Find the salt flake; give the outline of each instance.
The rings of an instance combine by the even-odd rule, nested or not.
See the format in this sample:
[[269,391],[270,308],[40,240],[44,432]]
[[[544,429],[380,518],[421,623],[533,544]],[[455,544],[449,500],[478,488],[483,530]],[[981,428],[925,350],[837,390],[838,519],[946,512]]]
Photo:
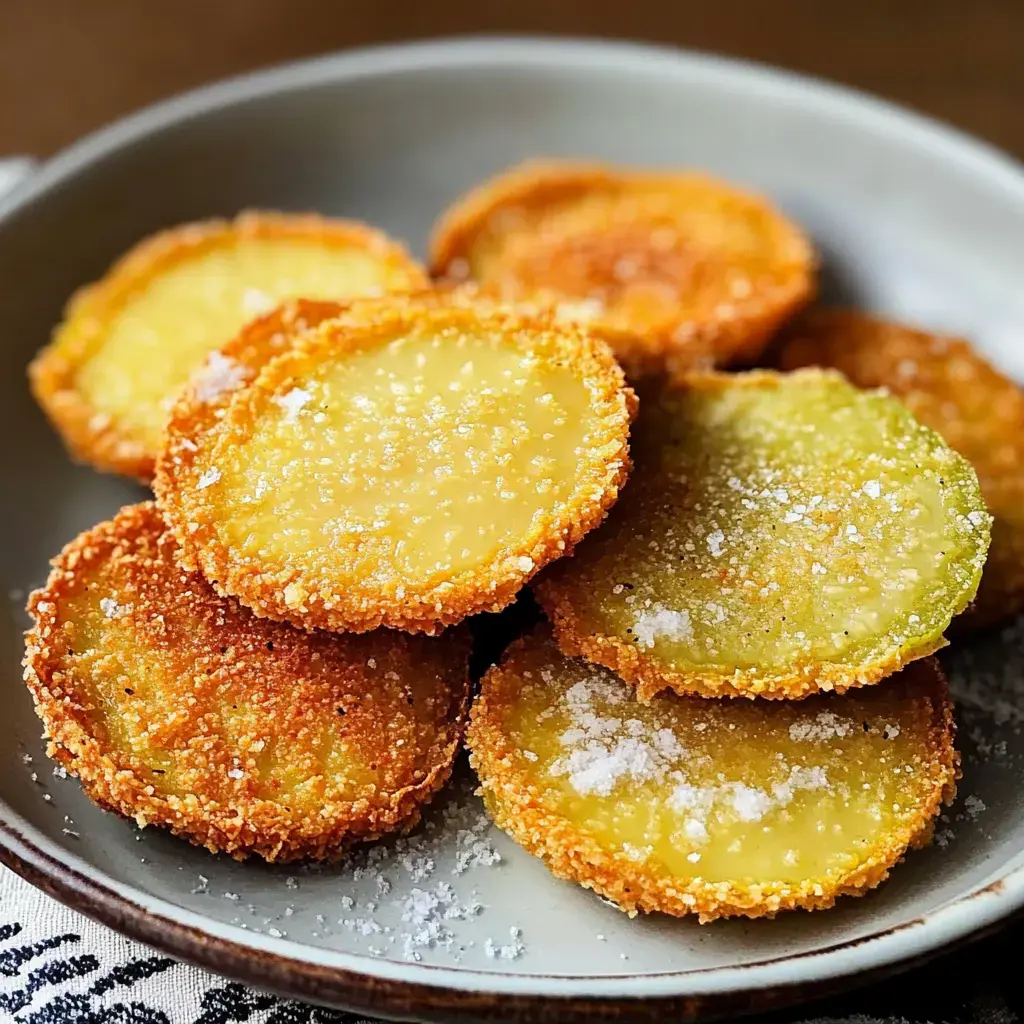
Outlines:
[[201,490],[205,489],[218,482],[221,478],[221,471],[216,467],[213,467],[203,472],[196,484],[196,489]]
[[285,414],[284,422],[295,422],[299,412],[312,400],[312,393],[302,388],[294,388],[283,395],[274,397],[273,401],[284,410]]
[[206,403],[217,400],[225,393],[234,390],[246,380],[248,374],[245,368],[236,361],[217,352],[213,352],[196,378],[194,385],[194,395],[197,400]]

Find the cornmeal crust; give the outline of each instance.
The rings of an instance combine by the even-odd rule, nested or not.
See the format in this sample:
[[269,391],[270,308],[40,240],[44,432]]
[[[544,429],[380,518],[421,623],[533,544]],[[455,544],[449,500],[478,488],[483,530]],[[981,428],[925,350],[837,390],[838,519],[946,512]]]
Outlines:
[[[376,229],[357,222],[266,212],[246,212],[231,221],[213,220],[180,225],[142,240],[115,263],[100,280],[77,291],[67,305],[62,323],[28,369],[32,391],[73,456],[101,470],[127,475],[149,482],[159,444],[151,429],[125,423],[122,413],[114,412],[83,392],[82,375],[109,340],[113,328],[135,301],[146,296],[172,273],[184,273],[190,263],[255,242],[271,242],[283,245],[322,246],[325,253],[359,261],[360,288],[371,266],[374,289],[423,287],[426,274],[401,244]],[[280,282],[282,294],[268,296],[254,288],[252,310],[246,313],[244,301],[235,311],[219,310],[234,323],[221,338],[214,338],[190,365],[200,365],[205,354],[228,340],[248,318],[288,297],[318,297],[325,289],[323,279],[314,287],[300,276],[296,280]],[[143,319],[132,328],[136,335],[155,332],[163,352],[174,345],[175,332],[162,324],[154,326]],[[329,297],[343,298],[354,290],[343,272],[330,273]],[[117,390],[137,388],[139,368],[125,365]],[[181,367],[179,379],[166,380],[169,390],[161,399],[170,402],[188,377],[188,367]],[[210,274],[203,273],[187,286],[201,296],[210,283]],[[188,305],[177,300],[170,315],[187,321]],[[149,407],[150,398],[141,396],[125,408]],[[152,360],[142,359],[143,370]]]
[[935,430],[972,464],[978,475],[984,499],[994,517],[990,550],[976,600],[954,623],[956,628],[989,626],[1024,609],[1024,391],[985,360],[966,340],[929,333],[851,310],[815,309],[798,319],[779,341],[778,361],[781,368],[789,370],[811,365],[834,367],[859,387],[884,387],[903,402],[920,421]]
[[754,362],[779,326],[810,299],[815,289],[815,255],[804,232],[759,197],[695,172],[648,172],[587,163],[535,160],[505,172],[468,192],[442,215],[435,227],[430,248],[431,268],[436,277],[478,281],[482,289],[506,301],[553,306],[563,318],[581,320],[610,343],[630,377]]
[[928,843],[940,808],[954,798],[960,760],[953,746],[955,730],[946,684],[935,658],[916,662],[884,687],[843,696],[825,695],[798,702],[724,702],[667,694],[641,705],[609,671],[561,656],[544,627],[510,647],[502,663],[488,672],[473,706],[467,740],[485,803],[496,823],[558,876],[594,890],[632,916],[639,911],[698,916],[701,923],[728,916],[771,917],[781,910],[830,908],[842,895],[861,896],[881,883],[908,850]]
[[25,678],[49,738],[48,754],[80,779],[90,799],[135,821],[164,827],[196,844],[240,859],[255,853],[271,861],[334,858],[350,843],[409,829],[418,821],[421,807],[447,780],[460,742],[468,693],[468,639],[463,632],[435,639],[382,631],[362,636],[313,635],[255,617],[232,600],[218,597],[200,576],[183,571],[175,561],[176,543],[152,502],[126,507],[114,519],[80,535],[55,560],[49,580],[29,601],[34,623],[26,638]]
[[[568,553],[605,515],[629,474],[628,431],[636,401],[608,347],[581,329],[452,295],[431,293],[356,302],[344,313],[296,336],[288,351],[269,362],[254,380],[234,392],[227,408],[200,440],[203,472],[192,487],[199,464],[193,463],[190,478],[161,473],[157,486],[188,567],[198,567],[221,593],[235,596],[258,614],[310,628],[363,631],[382,625],[432,633],[477,611],[501,609],[545,564]],[[448,528],[457,532],[471,508],[483,541],[465,564],[442,565]],[[350,375],[375,358],[379,363],[370,384],[393,372],[392,392],[373,392],[372,408],[366,379],[357,388]],[[309,527],[310,516],[348,517],[350,503],[381,502],[355,524]],[[459,383],[487,372],[480,364],[499,357],[527,369],[503,372],[485,387]],[[536,483],[515,460],[520,450],[540,452],[530,466],[570,460],[569,474],[538,468]],[[522,528],[512,532],[504,500],[510,495],[521,507]],[[520,407],[516,398],[493,397],[506,382],[532,397]],[[423,516],[401,509],[423,485]],[[458,483],[439,497],[429,488],[454,473]],[[475,440],[463,456],[448,451],[465,433]],[[487,476],[492,465],[512,465],[499,484]],[[293,415],[279,412],[298,395],[303,407]],[[416,384],[419,365],[441,376]],[[345,431],[368,432],[346,449]],[[437,557],[439,568],[423,569],[415,562]],[[491,523],[500,533],[491,550],[487,532]],[[382,432],[391,430],[387,448],[377,452]],[[335,441],[311,454],[331,430]],[[297,541],[287,539],[292,527],[306,530]],[[408,568],[399,556],[399,548],[410,549]],[[417,401],[428,413],[407,411]],[[539,394],[548,384],[560,393]],[[262,474],[268,458],[275,469]]]

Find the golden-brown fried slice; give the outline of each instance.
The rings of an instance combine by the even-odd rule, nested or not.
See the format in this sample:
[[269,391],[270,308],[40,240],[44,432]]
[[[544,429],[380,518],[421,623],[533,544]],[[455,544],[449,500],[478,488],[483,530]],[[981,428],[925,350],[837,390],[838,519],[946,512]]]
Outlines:
[[431,247],[432,270],[439,276],[473,279],[504,300],[553,305],[564,317],[583,321],[610,342],[631,376],[753,361],[781,323],[809,300],[814,289],[814,254],[803,232],[760,198],[700,174],[637,171],[591,164],[546,161],[526,163],[482,184],[455,203],[436,224]]
[[75,456],[101,469],[149,480],[170,402],[207,355],[233,337],[245,322],[291,297],[338,298],[374,291],[424,286],[426,274],[399,243],[367,225],[306,215],[246,213],[231,222],[212,221],[179,226],[145,239],[113,265],[101,280],[77,292],[52,340],[29,367],[33,392]]
[[185,522],[181,499],[210,467],[209,457],[214,441],[209,438],[209,430],[223,417],[235,392],[251,382],[268,362],[292,348],[298,335],[316,328],[326,320],[341,317],[360,320],[380,309],[403,303],[423,305],[476,301],[472,288],[447,289],[431,287],[377,297],[358,297],[342,302],[302,299],[288,301],[268,313],[248,322],[226,345],[211,353],[180,393],[170,410],[152,484],[165,519],[171,524]]
[[253,852],[271,861],[336,857],[346,844],[409,828],[419,819],[420,807],[448,778],[459,743],[468,688],[466,638],[461,635],[432,639],[385,632],[357,636],[313,635],[255,617],[232,600],[218,597],[200,576],[183,571],[174,560],[176,544],[152,502],[125,508],[113,519],[76,538],[55,561],[48,583],[29,602],[35,625],[27,635],[26,678],[49,737],[49,755],[78,777],[91,799],[144,825],[160,825],[195,843],[240,859]]
[[697,914],[702,922],[726,916],[768,917],[783,909],[828,909],[840,895],[862,895],[880,883],[908,849],[927,843],[942,802],[952,800],[959,768],[947,688],[935,658],[918,661],[884,686],[854,694],[818,696],[801,702],[718,701],[668,694],[644,704],[610,671],[561,655],[543,628],[513,645],[502,663],[487,674],[472,710],[468,741],[486,804],[496,823],[560,877],[573,880],[612,900],[626,912],[660,911],[676,915]]
[[634,400],[608,347],[577,327],[475,305],[461,296],[430,295],[362,301],[312,331],[296,332],[293,345],[233,395],[221,418],[194,442],[199,447],[180,480],[171,459],[157,484],[172,527],[181,539],[186,564],[199,567],[221,592],[235,596],[257,613],[311,628],[363,631],[384,625],[429,633],[475,612],[503,608],[541,567],[571,550],[612,505],[628,473],[628,428]]
[[666,687],[711,696],[798,698],[815,692],[874,683],[944,645],[943,632],[976,592],[989,542],[989,519],[971,466],[897,401],[879,392],[858,391],[834,371],[805,370],[794,373],[707,374],[643,398],[632,444],[635,477],[604,527],[572,559],[554,568],[536,590],[566,654],[584,654],[636,685],[643,699]]
[[955,625],[984,626],[1024,609],[1024,390],[996,370],[963,339],[935,335],[850,310],[822,309],[811,311],[788,330],[781,341],[778,358],[784,370],[815,364],[839,369],[852,383],[862,387],[887,387],[922,422],[938,432],[975,467],[989,511],[994,515],[991,547],[976,600]]

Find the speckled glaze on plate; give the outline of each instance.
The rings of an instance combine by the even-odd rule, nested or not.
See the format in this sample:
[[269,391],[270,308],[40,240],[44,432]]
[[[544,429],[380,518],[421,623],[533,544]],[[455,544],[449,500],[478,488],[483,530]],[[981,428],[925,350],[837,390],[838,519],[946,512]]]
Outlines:
[[[47,560],[68,538],[141,495],[136,486],[71,465],[28,396],[21,368],[46,338],[66,296],[142,235],[175,222],[262,206],[363,218],[423,249],[432,218],[463,189],[510,163],[538,154],[700,167],[769,193],[811,231],[823,253],[826,296],[970,336],[1005,370],[1024,379],[1024,173],[1007,158],[946,128],[866,97],[792,75],[708,57],[630,45],[540,40],[462,40],[353,52],[250,76],[172,100],[92,136],[45,165],[0,205],[0,468],[5,484],[0,581],[9,606],[0,635],[0,859],[58,898],[136,938],[225,974],[308,999],[398,1017],[439,1020],[684,1020],[768,1008],[829,991],[913,963],[997,923],[1024,905],[1024,733],[1024,624],[976,636],[944,657],[959,695],[965,770],[960,799],[939,828],[939,843],[910,857],[879,892],[828,912],[707,926],[659,917],[631,920],[582,890],[553,879],[540,864],[486,827],[467,837],[480,812],[465,780],[438,804],[421,839],[374,866],[352,862],[311,870],[236,864],[104,814],[88,803],[73,780],[54,778],[20,674],[23,593],[44,578]],[[466,912],[446,921],[452,942],[405,960],[402,909],[417,888]],[[511,929],[521,929],[522,956],[504,959],[517,943]],[[377,896],[381,873],[392,887]]]

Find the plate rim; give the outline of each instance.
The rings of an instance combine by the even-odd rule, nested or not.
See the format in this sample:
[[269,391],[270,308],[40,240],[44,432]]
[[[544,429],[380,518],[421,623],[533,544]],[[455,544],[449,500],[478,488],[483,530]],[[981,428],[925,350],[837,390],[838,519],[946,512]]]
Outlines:
[[[946,903],[922,917],[825,948],[756,963],[674,972],[593,976],[516,974],[383,960],[313,947],[237,929],[124,885],[42,835],[0,799],[0,860],[43,891],[122,933],[214,971],[239,978],[297,996],[376,1013],[410,1012],[431,1017],[486,1013],[491,1019],[519,1019],[526,1010],[539,1019],[593,1019],[610,1011],[649,1018],[670,1008],[687,1020],[701,1015],[782,1006],[818,994],[911,966],[994,927],[1024,907],[1024,862],[1010,867],[1000,878]],[[1024,165],[995,147],[933,119],[848,87],[762,64],[663,46],[630,42],[536,36],[469,36],[361,48],[299,61],[226,79],[157,103],[90,134],[45,162],[38,171],[0,200],[0,222],[36,202],[87,167],[154,134],[210,111],[309,86],[418,70],[479,66],[588,68],[695,77],[736,90],[752,90],[825,107],[876,130],[896,133],[974,172],[1024,209]]]
[[[665,1020],[695,1021],[772,1011],[880,981],[984,937],[1021,914],[1019,910],[906,957],[885,959],[858,970],[809,979],[796,970],[784,982],[707,988],[699,985],[656,993],[636,992],[607,994],[561,990],[559,983],[572,977],[503,973],[377,960],[354,954],[334,953],[334,959],[359,962],[344,968],[297,958],[275,948],[299,945],[245,931],[242,935],[262,942],[240,942],[205,931],[201,915],[147,896],[156,905],[170,906],[178,919],[147,908],[118,890],[137,891],[92,870],[87,862],[52,842],[50,852],[27,839],[11,821],[0,818],[0,863],[63,904],[133,940],[220,975],[284,995],[349,1010],[400,1019],[473,1024],[489,1021],[588,1024],[603,1020],[650,1022]],[[926,927],[928,918],[919,918],[876,933],[817,950],[729,968],[710,968],[656,974],[607,976],[595,980],[627,980],[642,984],[652,979],[677,979],[761,971],[783,964],[794,965],[875,943],[876,939]],[[462,974],[485,980],[481,988],[460,987],[436,978],[401,978],[413,966],[417,973]],[[999,879],[961,899],[998,896],[1003,884]],[[387,978],[360,969],[364,960],[394,967]],[[523,991],[522,980],[556,982],[551,992]],[[236,927],[214,923],[218,931],[240,932]]]

